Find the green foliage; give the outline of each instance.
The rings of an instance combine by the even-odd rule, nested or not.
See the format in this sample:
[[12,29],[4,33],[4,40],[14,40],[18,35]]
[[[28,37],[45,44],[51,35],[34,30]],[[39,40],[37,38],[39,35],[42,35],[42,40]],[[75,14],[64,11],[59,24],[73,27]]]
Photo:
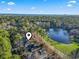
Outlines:
[[71,53],[72,52],[78,48],[79,48],[79,47],[76,43],[72,43],[70,44],[59,44],[55,45],[56,48],[62,52],[67,55],[70,55]]
[[[63,19],[63,23],[68,26],[70,27],[74,26],[78,26],[79,24],[79,16],[55,16],[57,15],[51,16],[8,16],[4,15],[6,16],[0,16],[0,59],[20,59],[20,56],[18,55],[12,55],[11,52],[11,44],[9,43],[14,43],[22,39],[23,36],[24,38],[24,36],[27,31],[31,32],[35,32],[35,31],[40,35],[41,35],[45,42],[47,42],[47,44],[49,44],[53,46],[58,49],[65,54],[69,54],[76,49],[79,48],[79,47],[77,43],[67,44],[62,44],[50,39],[45,31],[47,30],[43,29],[42,28],[46,28],[47,29],[49,26],[50,28],[50,24],[51,23],[47,22],[46,23],[41,21],[45,21],[51,21],[52,24],[56,23],[56,25],[61,25]],[[10,42],[10,39],[13,39],[14,42]],[[37,21],[39,24],[39,26],[37,26]],[[12,36],[11,37],[11,38],[8,37]],[[41,28],[40,27],[41,25]]]
[[14,42],[15,40],[16,42],[22,39],[22,38],[21,34],[17,33],[14,38]]
[[21,59],[19,55],[14,55],[10,58],[13,59]]
[[9,39],[8,35],[9,37],[9,33],[8,32],[4,30],[0,30],[0,59],[8,59],[12,56],[11,51],[11,45]]
[[60,43],[49,38],[47,34],[44,30],[40,28],[41,29],[37,29],[39,30],[37,31],[40,36],[41,34],[41,36],[47,44],[51,44],[49,45],[53,46],[60,51],[66,55],[70,55],[71,53],[72,52],[78,48],[79,48],[78,44],[73,42],[74,43],[68,44],[66,44]]

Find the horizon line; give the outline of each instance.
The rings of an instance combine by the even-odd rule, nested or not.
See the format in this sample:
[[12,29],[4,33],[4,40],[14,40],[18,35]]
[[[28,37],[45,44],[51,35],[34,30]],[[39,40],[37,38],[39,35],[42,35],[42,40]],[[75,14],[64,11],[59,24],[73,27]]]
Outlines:
[[79,15],[79,14],[27,14],[15,13],[0,13],[0,15]]

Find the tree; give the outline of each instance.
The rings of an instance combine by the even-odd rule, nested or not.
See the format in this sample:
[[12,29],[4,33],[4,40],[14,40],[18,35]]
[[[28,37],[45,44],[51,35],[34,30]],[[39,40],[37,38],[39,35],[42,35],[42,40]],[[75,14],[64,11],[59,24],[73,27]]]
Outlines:
[[8,59],[12,56],[11,51],[11,46],[9,38],[9,33],[8,32],[4,30],[0,30],[0,59]]
[[16,42],[22,39],[22,38],[21,34],[17,33],[14,38],[15,43]]
[[14,55],[10,58],[13,59],[21,59],[19,55]]

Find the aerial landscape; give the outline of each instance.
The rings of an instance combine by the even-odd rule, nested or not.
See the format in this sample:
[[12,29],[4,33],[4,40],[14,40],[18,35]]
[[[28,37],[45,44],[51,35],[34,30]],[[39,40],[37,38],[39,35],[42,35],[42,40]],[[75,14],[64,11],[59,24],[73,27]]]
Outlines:
[[[13,15],[9,16],[11,15],[1,15],[0,18],[0,59],[21,59],[19,58],[24,59],[29,59],[29,58],[33,59],[37,58],[36,59],[64,59],[65,56],[66,59],[70,58],[69,59],[75,58],[79,58],[79,43],[78,45],[79,41],[79,20],[78,22],[79,16],[66,15],[62,15],[58,16],[60,15],[44,16],[20,16],[16,15],[18,16]],[[29,40],[28,41],[25,35],[27,32],[31,32],[32,34],[32,38]]]
[[79,1],[77,0],[10,0],[0,0],[0,59],[79,59],[79,11]]

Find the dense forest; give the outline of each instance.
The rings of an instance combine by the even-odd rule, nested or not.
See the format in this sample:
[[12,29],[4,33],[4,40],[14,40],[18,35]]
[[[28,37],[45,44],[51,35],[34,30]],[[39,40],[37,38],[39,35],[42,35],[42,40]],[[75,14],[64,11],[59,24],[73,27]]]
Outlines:
[[[70,50],[69,50],[67,54],[70,52],[69,56],[71,54],[73,55],[74,53],[76,54],[76,49],[78,52],[79,48],[79,43],[78,45],[79,41],[79,16],[75,15],[76,16],[72,15],[67,16],[69,15],[60,15],[56,16],[58,15],[48,16],[27,16],[23,15],[25,16],[20,15],[22,16],[18,15],[0,15],[0,59],[24,59],[22,58],[26,56],[22,55],[24,54],[24,52],[29,54],[31,52],[27,52],[27,48],[24,47],[24,46],[26,42],[26,38],[25,36],[26,32],[36,32],[40,34],[38,35],[40,35],[47,41],[49,41],[47,42],[52,44],[50,45],[56,45],[54,46],[60,50],[61,48],[63,51],[63,49],[65,50],[67,49],[64,49],[64,45],[63,48],[60,46],[60,49],[59,47],[57,44],[58,44],[62,45],[61,44],[57,42],[54,42],[52,39],[52,43],[47,36],[47,32],[46,34],[47,30],[51,27],[56,28],[62,28],[68,31],[70,35],[71,41],[72,39],[73,44],[71,48],[74,48]],[[34,40],[32,43],[34,44]],[[73,52],[74,50],[75,52]],[[74,33],[76,34],[73,34]]]

